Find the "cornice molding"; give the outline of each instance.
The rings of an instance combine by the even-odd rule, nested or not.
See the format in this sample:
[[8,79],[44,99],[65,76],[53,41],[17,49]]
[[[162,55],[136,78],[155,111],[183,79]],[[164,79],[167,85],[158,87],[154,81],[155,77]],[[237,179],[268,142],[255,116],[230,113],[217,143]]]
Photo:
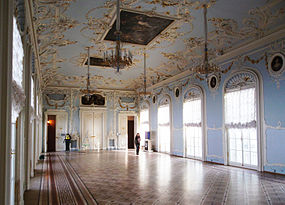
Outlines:
[[29,25],[31,25],[27,27],[30,29],[30,35],[32,43],[34,50],[36,61],[37,62],[35,67],[37,75],[38,77],[39,75],[39,85],[40,91],[42,88],[42,77],[40,69],[40,63],[39,50],[37,38],[35,27],[33,20],[33,4],[32,0],[27,0],[26,3],[27,13],[26,11],[27,15],[26,17]]
[[[238,56],[245,55],[245,53],[249,53],[253,54],[261,50],[260,49],[257,48],[263,47],[262,51],[268,47],[264,47],[265,46],[275,41],[280,39],[285,36],[285,29],[284,25],[281,29],[271,34],[259,39],[246,44],[228,52],[221,56],[215,58],[213,61],[220,63],[224,62]],[[164,86],[164,85],[178,80],[182,80],[182,79],[190,76],[193,72],[187,69],[187,70],[174,76],[155,84],[147,88],[148,92],[154,89]],[[255,49],[259,49],[258,50],[252,51]]]
[[[130,90],[116,89],[112,89],[100,88],[96,88],[97,91],[102,92],[125,92],[130,93],[137,94],[135,90]],[[74,90],[78,90],[82,89],[80,87],[72,86],[73,87],[69,86],[50,86],[46,87],[46,90],[53,89],[62,89],[62,90],[66,89],[69,90],[67,89]]]

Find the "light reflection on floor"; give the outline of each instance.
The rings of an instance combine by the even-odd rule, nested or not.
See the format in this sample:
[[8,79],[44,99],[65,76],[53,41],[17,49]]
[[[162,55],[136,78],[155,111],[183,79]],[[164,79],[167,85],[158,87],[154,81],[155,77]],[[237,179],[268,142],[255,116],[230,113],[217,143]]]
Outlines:
[[250,170],[227,166],[210,164],[195,160],[171,156],[167,154],[141,152],[137,157],[133,149],[129,152],[123,151],[82,152],[60,153],[65,161],[70,164],[99,204],[205,204],[285,204],[285,176],[266,174]]

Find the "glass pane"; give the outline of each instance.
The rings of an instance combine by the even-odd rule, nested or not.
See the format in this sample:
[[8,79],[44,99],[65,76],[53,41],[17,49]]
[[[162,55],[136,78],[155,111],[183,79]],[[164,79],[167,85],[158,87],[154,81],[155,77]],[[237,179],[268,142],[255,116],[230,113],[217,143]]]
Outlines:
[[225,101],[225,123],[230,127],[227,131],[228,135],[230,156],[230,161],[233,162],[244,164],[257,166],[257,132],[255,123],[251,123],[256,121],[256,107],[255,88],[250,88],[227,93],[226,93],[224,97]]
[[148,119],[149,121],[149,113],[148,109],[146,110],[142,110],[140,113],[140,131],[139,131],[141,138],[141,145],[144,146],[145,144],[145,132],[149,131],[149,124]]
[[202,120],[201,103],[201,99],[194,98],[196,99],[191,99],[183,103],[183,122],[185,127],[186,149],[186,155],[188,156],[201,158],[202,156],[202,129],[201,124]]
[[12,79],[16,82],[19,87],[23,88],[22,82],[23,80],[23,61],[24,53],[23,46],[20,33],[17,26],[16,19],[17,18],[13,18],[13,50],[12,67],[13,65],[12,74]]
[[244,151],[244,164],[246,164],[250,165],[250,152],[246,151],[245,153]]
[[257,161],[258,161],[257,157],[257,153],[253,152],[251,154],[251,165],[257,166]]
[[246,151],[250,151],[250,141],[246,139],[244,139],[243,142],[243,150]]
[[170,152],[170,124],[169,118],[170,120],[169,113],[169,105],[165,106],[162,106],[158,108],[158,128],[159,134],[158,132],[159,139],[159,143],[160,151],[163,152]]
[[169,123],[169,105],[165,106],[163,106],[159,107],[158,112],[158,123],[160,124],[164,124]]
[[242,163],[242,151],[237,151],[236,154],[237,152],[237,157],[236,162],[241,163]]
[[236,150],[230,150],[230,161],[232,162],[236,162],[237,161],[236,156]]

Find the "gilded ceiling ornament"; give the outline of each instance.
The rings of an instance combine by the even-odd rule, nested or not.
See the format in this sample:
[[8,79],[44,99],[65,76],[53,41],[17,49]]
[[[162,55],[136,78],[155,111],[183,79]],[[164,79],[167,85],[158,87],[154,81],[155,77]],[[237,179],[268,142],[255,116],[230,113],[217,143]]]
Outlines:
[[285,14],[284,10],[285,8],[279,8],[274,14],[271,10],[271,6],[265,6],[263,7],[259,7],[252,9],[248,12],[250,16],[248,18],[244,18],[242,22],[243,22],[243,26],[239,27],[237,22],[233,19],[215,18],[208,19],[216,29],[215,30],[216,35],[215,36],[215,41],[222,46],[230,48],[235,42],[251,37],[260,38],[268,33],[272,32],[268,27],[278,19],[284,18]]

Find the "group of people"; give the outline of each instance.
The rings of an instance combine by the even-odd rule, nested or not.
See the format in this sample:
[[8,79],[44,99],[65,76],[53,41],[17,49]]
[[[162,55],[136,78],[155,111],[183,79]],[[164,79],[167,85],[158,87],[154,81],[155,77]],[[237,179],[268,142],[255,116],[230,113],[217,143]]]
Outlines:
[[[137,155],[139,155],[140,144],[141,138],[139,133],[137,133],[135,137],[136,154]],[[64,140],[66,147],[65,151],[66,149],[66,151],[70,151],[71,135],[68,133],[67,133]]]

